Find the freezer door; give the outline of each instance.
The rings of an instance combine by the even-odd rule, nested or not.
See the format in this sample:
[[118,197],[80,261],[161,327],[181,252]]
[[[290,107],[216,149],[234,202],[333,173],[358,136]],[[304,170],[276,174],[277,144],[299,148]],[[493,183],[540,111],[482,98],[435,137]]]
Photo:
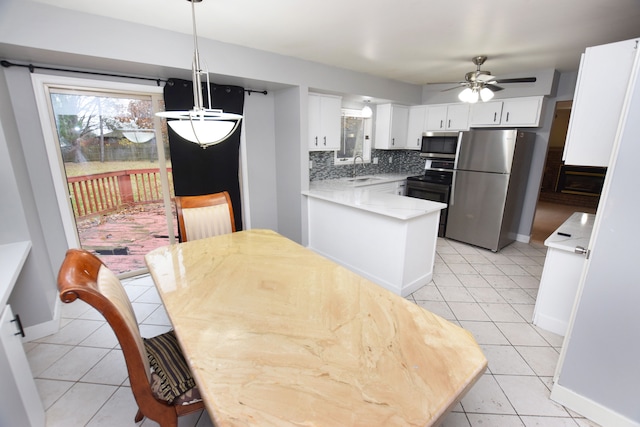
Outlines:
[[481,171],[499,173],[509,173],[511,170],[516,141],[517,131],[513,129],[496,130],[490,129],[485,130],[477,130],[462,132],[460,137],[455,168],[463,170]]
[[488,173],[456,170],[454,174],[453,188],[448,209],[446,237],[488,249],[493,251],[497,251],[506,244],[504,236],[501,236],[504,217],[506,195],[509,183],[509,174]]

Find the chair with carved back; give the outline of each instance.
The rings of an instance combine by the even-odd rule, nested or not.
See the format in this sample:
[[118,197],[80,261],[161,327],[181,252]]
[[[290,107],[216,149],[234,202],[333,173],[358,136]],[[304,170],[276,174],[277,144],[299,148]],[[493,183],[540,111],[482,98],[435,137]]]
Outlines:
[[178,224],[180,231],[181,241],[183,242],[235,232],[235,225],[233,209],[230,197],[227,191],[217,193],[192,196],[176,196],[175,201],[177,210]]
[[[135,417],[135,423],[146,417],[158,423],[162,427],[177,427],[179,416],[202,410],[204,406],[176,340],[173,331],[148,339],[142,338],[131,303],[120,280],[94,255],[87,251],[78,249],[70,249],[67,253],[58,274],[58,287],[61,300],[67,304],[79,298],[100,312],[113,330],[120,345],[125,360],[132,392],[139,409]],[[181,377],[176,380],[175,375],[186,375]],[[180,373],[176,374],[173,364]]]

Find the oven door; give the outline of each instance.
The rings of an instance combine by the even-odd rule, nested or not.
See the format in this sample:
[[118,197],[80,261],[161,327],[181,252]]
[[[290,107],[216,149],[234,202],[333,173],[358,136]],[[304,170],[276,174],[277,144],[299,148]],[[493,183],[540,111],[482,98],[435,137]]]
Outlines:
[[[450,189],[450,185],[429,183],[418,181],[407,180],[406,192],[406,196],[427,200],[449,204]],[[447,213],[447,208],[440,211],[440,218],[438,236],[444,237],[446,231]]]

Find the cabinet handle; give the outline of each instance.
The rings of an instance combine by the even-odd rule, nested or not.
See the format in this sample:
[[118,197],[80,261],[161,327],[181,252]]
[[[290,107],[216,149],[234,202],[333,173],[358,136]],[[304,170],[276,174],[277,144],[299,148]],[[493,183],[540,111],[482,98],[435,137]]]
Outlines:
[[494,120],[492,121],[496,122],[497,118],[497,112],[494,112]]
[[316,135],[315,140],[315,146],[319,145],[318,144],[318,138]]
[[451,128],[451,121],[449,118],[447,127],[450,128]]
[[326,146],[327,145],[326,140],[326,136],[323,137],[324,141],[324,146]]
[[443,126],[444,121],[442,119],[440,122],[440,127],[442,130]]
[[506,122],[509,122],[509,114],[511,113],[507,112],[506,118]]
[[419,138],[417,138],[417,146],[420,147],[421,145],[421,139]]
[[395,138],[392,138],[392,145],[395,145]]
[[19,335],[24,338],[25,336],[24,330],[19,316],[20,315],[16,314],[15,317],[11,322],[16,322],[16,325],[18,329],[18,332],[14,333],[15,336]]

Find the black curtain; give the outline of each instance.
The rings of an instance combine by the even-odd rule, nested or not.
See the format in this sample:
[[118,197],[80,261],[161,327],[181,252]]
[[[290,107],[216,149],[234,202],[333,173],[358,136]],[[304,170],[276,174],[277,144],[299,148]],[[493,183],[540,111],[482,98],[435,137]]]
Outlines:
[[[242,209],[240,195],[239,174],[239,153],[241,126],[226,140],[218,144],[204,148],[195,143],[183,139],[168,126],[170,153],[171,157],[175,195],[182,196],[206,194],[227,191],[230,195],[233,207],[236,230],[242,230]],[[207,95],[204,91],[204,103],[206,108],[221,109],[225,112],[243,114],[244,96],[244,88],[236,86],[227,86],[210,84],[212,107],[208,106]],[[165,110],[189,110],[193,108],[193,85],[191,81],[176,79],[170,79],[164,88]],[[206,89],[206,82],[202,85]]]

